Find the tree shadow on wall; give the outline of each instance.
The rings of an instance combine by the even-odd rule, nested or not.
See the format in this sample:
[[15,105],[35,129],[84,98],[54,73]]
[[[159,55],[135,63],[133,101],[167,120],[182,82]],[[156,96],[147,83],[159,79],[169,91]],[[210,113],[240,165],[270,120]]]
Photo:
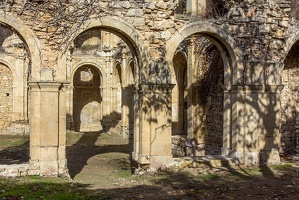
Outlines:
[[[232,137],[234,138],[239,137],[243,142],[241,143],[244,149],[245,157],[241,158],[241,163],[246,162],[250,162],[258,166],[262,166],[265,168],[262,172],[264,176],[272,175],[273,177],[272,171],[269,167],[269,164],[275,163],[275,164],[279,163],[280,159],[279,151],[281,147],[280,134],[280,115],[281,111],[280,104],[280,94],[282,87],[279,85],[271,85],[266,82],[272,78],[276,83],[275,74],[279,74],[277,70],[281,70],[277,68],[274,69],[273,74],[266,74],[267,68],[272,67],[267,65],[267,63],[263,63],[265,70],[261,73],[249,76],[245,81],[253,82],[256,81],[264,83],[263,85],[259,85],[249,84],[243,85],[238,96],[236,104],[237,103],[243,104],[243,108],[238,110],[237,116],[233,116],[233,123],[240,124],[238,131]],[[233,139],[233,146],[239,145],[235,139]]]

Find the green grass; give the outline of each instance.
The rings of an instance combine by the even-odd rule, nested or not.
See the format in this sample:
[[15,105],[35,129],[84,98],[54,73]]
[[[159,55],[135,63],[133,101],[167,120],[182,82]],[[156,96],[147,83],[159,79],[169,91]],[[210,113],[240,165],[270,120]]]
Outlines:
[[219,175],[210,173],[202,175],[200,175],[199,178],[204,179],[210,179],[208,180],[218,179],[219,177]]
[[120,178],[131,179],[132,175],[131,171],[118,170],[116,174],[116,176]]
[[293,166],[291,163],[284,163],[286,164],[276,165],[272,165],[271,168],[276,169],[284,169],[289,168]]
[[4,148],[16,146],[20,146],[24,144],[29,141],[29,136],[25,135],[27,136],[22,136],[18,135],[14,136],[15,135],[0,135],[1,140],[0,141],[0,148]]
[[49,178],[43,177],[27,176],[29,177],[11,178],[0,178],[0,199],[16,197],[14,198],[21,198],[30,200],[43,199],[59,200],[72,199],[76,200],[85,199],[88,197],[88,199],[105,199],[105,197],[102,198],[101,195],[96,197],[93,193],[87,190],[88,185],[78,184],[73,184],[68,180],[61,178]]

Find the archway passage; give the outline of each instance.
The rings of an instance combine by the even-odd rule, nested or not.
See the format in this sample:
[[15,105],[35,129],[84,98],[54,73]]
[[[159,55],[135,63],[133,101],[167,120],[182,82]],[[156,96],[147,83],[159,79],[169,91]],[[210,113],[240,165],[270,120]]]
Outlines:
[[131,102],[132,96],[130,88],[135,84],[132,70],[136,69],[134,64],[135,58],[128,45],[118,35],[106,29],[96,28],[92,28],[83,32],[74,40],[69,52],[70,59],[68,60],[67,67],[70,72],[67,78],[71,83],[68,89],[67,118],[67,127],[70,131],[67,134],[67,164],[71,177],[80,179],[88,173],[88,176],[96,177],[97,182],[100,176],[103,178],[103,183],[109,179],[109,174],[116,170],[122,171],[120,164],[121,162],[130,174],[130,167],[132,148],[132,140],[129,140],[129,129],[132,115]]
[[[123,127],[123,131],[129,130],[129,118],[133,110],[129,108],[127,98],[129,94],[127,91],[132,85],[130,78],[133,76],[131,71],[133,62],[133,70],[135,70],[134,65],[136,57],[131,51],[128,45],[116,34],[100,28],[93,28],[83,32],[73,41],[73,45],[70,49],[70,57],[68,65],[69,74],[67,78],[71,82],[73,87],[69,87],[69,102],[67,105],[67,127],[69,130],[82,131],[99,131],[103,129],[106,131],[112,131],[119,130]],[[97,118],[98,126],[93,127],[81,124],[82,120],[89,124],[94,122],[87,120],[88,116]],[[93,76],[94,80],[84,83],[85,81],[75,82],[84,76]],[[80,97],[86,104],[90,97],[94,100],[90,105],[83,109],[80,101]],[[93,92],[88,92],[93,87]],[[84,126],[84,129],[80,129],[80,126]],[[87,107],[97,107],[93,109]],[[89,66],[93,66],[91,69]],[[85,98],[83,93],[85,93]],[[82,113],[82,108],[84,112]]]
[[292,47],[289,52],[284,62],[284,68],[282,78],[283,89],[281,93],[281,137],[281,144],[280,153],[284,155],[291,155],[299,152],[299,101],[298,97],[299,95],[299,88],[298,90],[299,80],[298,76],[299,72],[299,56],[298,58],[299,50],[299,41],[297,41]]
[[[4,24],[0,24],[0,141],[0,164],[13,164],[28,163],[29,159],[29,134],[28,111],[28,104],[29,100],[28,96],[27,83],[29,75],[30,63],[28,48],[15,29]],[[4,166],[3,176],[7,171]]]
[[173,156],[193,156],[216,155],[220,155],[224,144],[223,125],[223,114],[224,110],[223,106],[224,96],[223,86],[224,82],[224,65],[221,53],[213,42],[203,35],[192,35],[180,44],[173,59],[174,69],[176,81],[176,85],[173,91],[173,100],[172,104],[173,108],[173,120],[172,152]]
[[74,91],[73,95],[74,103],[73,111],[74,115],[74,130],[79,132],[82,131],[98,131],[102,129],[101,126],[102,110],[101,106],[102,100],[100,88],[101,84],[101,77],[100,73],[97,68],[91,65],[84,65],[77,69],[74,76],[74,81],[73,83],[74,87]]

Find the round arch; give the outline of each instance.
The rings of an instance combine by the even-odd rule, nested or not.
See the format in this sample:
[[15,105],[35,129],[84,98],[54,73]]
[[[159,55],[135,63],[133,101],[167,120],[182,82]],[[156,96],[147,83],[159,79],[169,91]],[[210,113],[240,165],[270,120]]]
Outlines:
[[[128,68],[127,72],[125,76],[128,81],[129,84],[134,84],[135,82],[135,62],[133,58],[131,58],[127,61],[126,66],[127,64]],[[130,78],[132,78],[132,82],[130,82]]]
[[69,33],[69,35],[65,38],[67,38],[64,42],[61,53],[58,58],[59,62],[57,63],[63,67],[58,68],[62,70],[65,63],[66,57],[66,52],[69,47],[74,39],[78,37],[82,33],[90,29],[96,28],[100,28],[104,31],[110,32],[115,34],[120,37],[123,41],[127,43],[132,53],[136,56],[138,63],[139,67],[141,68],[147,64],[148,60],[148,53],[144,43],[144,37],[131,26],[130,24],[119,17],[113,16],[106,16],[102,17],[91,18],[87,20],[79,27],[77,31]]
[[[75,64],[72,70],[70,78],[73,79],[74,75],[79,68],[85,65],[90,65],[98,69],[100,73],[101,78],[106,78],[105,73],[102,73],[105,71],[100,67],[102,66],[99,66],[97,62],[92,61],[88,61],[82,60]],[[69,80],[67,81],[71,81],[73,80]]]
[[[289,129],[289,127],[298,127],[298,122],[292,119],[298,119],[298,113],[297,108],[299,104],[297,99],[298,89],[297,87],[299,83],[297,76],[298,68],[298,60],[299,32],[299,28],[297,28],[287,39],[284,44],[283,51],[284,49],[284,54],[281,61],[282,63],[281,67],[280,80],[283,87],[279,94],[280,94],[280,109],[279,111],[281,116],[280,123],[280,141],[281,145],[280,152],[283,155],[289,155],[296,154],[296,150],[298,145],[297,133],[297,129]],[[294,115],[289,115],[288,113],[292,113]]]
[[40,79],[40,73],[41,63],[40,50],[39,50],[41,46],[39,42],[36,38],[31,30],[24,24],[22,20],[17,17],[10,14],[1,12],[0,15],[0,23],[2,23],[9,27],[13,28],[18,34],[28,47],[30,52],[31,63],[35,63],[31,67],[31,81],[39,81]]
[[285,43],[284,50],[285,54],[284,61],[285,59],[289,53],[294,44],[299,41],[299,29],[296,30],[298,31],[296,31],[290,36],[288,38]]
[[[206,22],[195,22],[187,25],[181,28],[176,35],[175,35],[167,42],[166,47],[166,60],[169,65],[169,69],[171,73],[171,79],[173,84],[176,84],[176,78],[175,76],[173,59],[175,55],[177,49],[182,42],[189,37],[196,34],[204,37],[210,40],[215,46],[219,51],[223,62],[224,68],[224,72],[223,76],[224,80],[223,93],[226,89],[226,95],[223,96],[223,107],[222,116],[223,122],[222,124],[224,128],[222,129],[223,133],[221,137],[222,141],[219,147],[224,150],[220,153],[224,155],[229,155],[230,150],[236,148],[235,144],[232,140],[232,122],[229,120],[232,113],[232,106],[234,102],[230,100],[231,96],[230,92],[231,86],[238,82],[238,74],[242,73],[242,69],[243,63],[242,56],[243,52],[237,45],[233,38],[224,30],[220,27],[214,24]],[[229,100],[230,104],[226,104],[227,100]],[[186,134],[190,134],[188,130]]]
[[16,80],[16,74],[15,70],[9,63],[5,58],[0,57],[0,65],[2,63],[4,65],[9,68],[13,76],[13,80]]
[[[233,74],[237,74],[233,72],[238,68],[238,63],[240,63],[242,53],[241,49],[237,47],[236,43],[233,38],[229,36],[227,32],[219,27],[206,22],[195,22],[187,25],[181,28],[176,35],[175,35],[167,42],[166,47],[166,61],[172,66],[173,66],[172,60],[175,54],[176,50],[182,41],[183,42],[186,38],[192,35],[197,34],[201,34],[212,41],[216,46],[220,52],[228,51],[229,56],[232,68],[233,69],[224,69],[231,75],[228,82],[234,83],[237,79],[237,77],[232,77]],[[172,80],[174,80],[174,69],[171,67],[170,68]]]

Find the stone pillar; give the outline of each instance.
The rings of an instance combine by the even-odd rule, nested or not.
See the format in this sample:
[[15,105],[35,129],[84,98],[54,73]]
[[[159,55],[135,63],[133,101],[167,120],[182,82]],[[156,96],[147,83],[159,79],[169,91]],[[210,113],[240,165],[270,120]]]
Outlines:
[[129,113],[130,115],[129,106],[130,101],[129,97],[131,92],[129,87],[123,87],[122,90],[122,111],[121,115],[122,121],[122,134],[124,138],[128,138],[129,136]]
[[59,110],[58,109],[59,114],[59,118],[58,121],[59,125],[58,140],[58,174],[65,174],[67,173],[67,169],[66,150],[66,104],[66,96],[67,86],[68,86],[65,82],[63,85],[62,83],[59,89],[59,106],[58,104]]
[[122,89],[121,94],[122,98],[121,99],[122,111],[121,115],[122,123],[122,134],[124,138],[129,138],[129,124],[130,118],[129,120],[130,114],[130,109],[129,109],[131,101],[130,96],[131,98],[131,90],[129,84],[129,80],[130,76],[128,76],[129,71],[128,68],[127,64],[126,55],[125,53],[122,53],[122,61],[121,80],[121,87]]
[[134,110],[134,125],[133,132],[134,130],[133,137],[133,146],[132,159],[138,162],[139,158],[140,143],[139,142],[140,137],[141,133],[140,129],[141,127],[140,121],[141,115],[141,100],[140,96],[142,93],[138,94],[140,93],[136,90],[134,90],[135,95],[133,108]]
[[194,138],[194,131],[193,116],[193,109],[194,111],[193,104],[193,91],[194,77],[195,65],[194,48],[193,44],[195,44],[190,39],[186,44],[188,47],[187,69],[187,97],[186,95],[187,101],[187,138],[190,139]]
[[66,97],[68,101],[66,103],[67,107],[66,108],[67,117],[66,119],[67,127],[67,131],[71,131],[70,132],[75,130],[75,128],[73,113],[73,102],[74,104],[73,100],[74,88],[73,86],[69,86],[67,90],[66,91]]
[[102,100],[103,109],[102,123],[103,128],[106,132],[110,128],[111,118],[110,97],[110,93],[111,89],[108,85],[107,87],[107,83],[103,83],[105,84],[102,88],[103,93]]
[[197,52],[196,42],[197,38],[195,37],[191,37],[187,44],[188,48],[187,71],[187,97],[186,95],[187,101],[187,143],[188,141],[186,152],[187,156],[202,156],[206,154],[203,148],[204,142],[203,121],[204,107],[200,104],[201,98],[200,94],[201,90],[201,86],[196,73],[197,69],[201,67],[195,65],[201,62],[196,59],[200,59]]
[[65,90],[63,83],[51,82],[31,82],[30,85],[31,106],[30,115],[30,164],[29,175],[38,175],[55,176],[66,173],[65,141],[66,127]]
[[134,149],[134,152],[138,151],[138,160],[137,160],[140,165],[150,165],[150,167],[156,169],[165,167],[166,163],[170,161],[172,157],[171,152],[171,94],[173,85],[167,84],[144,84],[140,85],[139,98],[140,113],[139,120],[139,138],[136,140],[139,141],[139,145],[134,148],[139,147],[139,150]]
[[105,131],[108,131],[109,127],[110,129],[111,119],[111,95],[112,75],[113,71],[111,61],[110,59],[106,59],[106,68],[109,69],[106,77],[107,77],[106,82],[105,80],[103,81],[102,92],[102,104],[103,108],[102,115],[102,126]]

